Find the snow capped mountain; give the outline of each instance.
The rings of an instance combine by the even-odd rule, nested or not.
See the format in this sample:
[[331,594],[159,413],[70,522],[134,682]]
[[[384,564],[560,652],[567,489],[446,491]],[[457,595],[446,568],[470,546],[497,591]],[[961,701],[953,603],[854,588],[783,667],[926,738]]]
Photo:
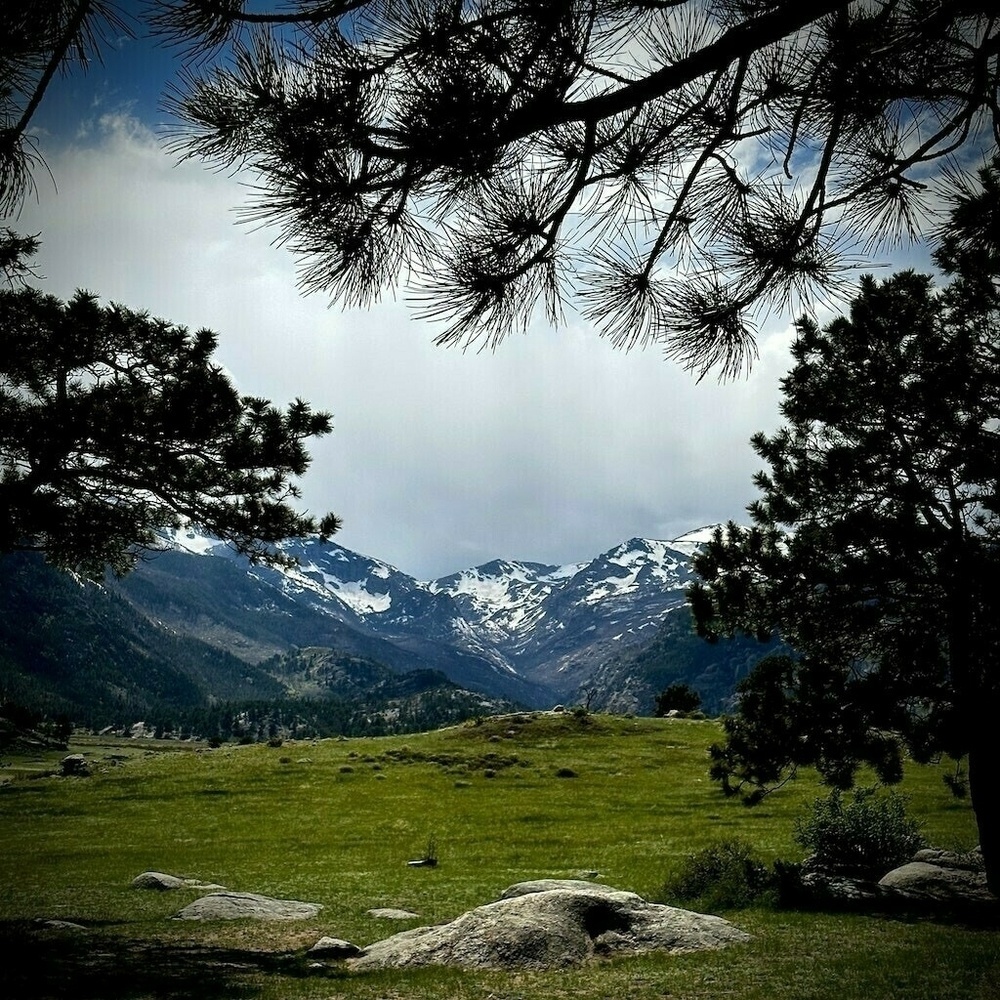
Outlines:
[[[502,678],[532,686],[532,700],[573,698],[601,663],[625,648],[649,639],[670,612],[684,604],[684,589],[691,580],[690,558],[710,529],[700,529],[674,541],[633,538],[587,562],[561,566],[522,561],[497,560],[431,581],[421,582],[385,562],[352,551],[334,543],[305,538],[284,544],[281,550],[299,561],[289,570],[246,566],[246,573],[261,588],[279,592],[283,600],[431,662],[461,673],[462,684],[476,674],[485,690],[511,691]],[[171,538],[174,549],[198,557],[220,557],[241,562],[226,546],[189,528]]]
[[535,627],[544,613],[542,606],[546,600],[579,572],[583,565],[553,566],[536,563],[495,560],[489,563],[431,582],[427,586],[434,593],[447,594],[452,598],[467,622],[492,642],[502,643]]

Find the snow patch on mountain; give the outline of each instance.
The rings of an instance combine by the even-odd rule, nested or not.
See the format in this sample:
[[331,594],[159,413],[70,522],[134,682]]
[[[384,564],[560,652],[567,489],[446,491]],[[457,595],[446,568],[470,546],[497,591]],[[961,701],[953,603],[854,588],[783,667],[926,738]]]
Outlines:
[[721,525],[713,524],[695,529],[668,543],[674,550],[681,552],[690,557],[702,548],[711,538],[715,531]]
[[192,525],[188,525],[178,529],[166,529],[164,535],[168,543],[175,548],[197,555],[211,554],[213,550],[225,547],[225,543],[214,537],[209,535]]

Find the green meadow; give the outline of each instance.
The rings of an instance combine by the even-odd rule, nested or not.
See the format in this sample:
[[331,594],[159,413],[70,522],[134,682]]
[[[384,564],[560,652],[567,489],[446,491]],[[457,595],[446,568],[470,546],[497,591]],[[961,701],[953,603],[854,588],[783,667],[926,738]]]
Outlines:
[[[492,899],[511,883],[541,877],[589,877],[657,900],[665,880],[686,855],[721,839],[738,837],[753,844],[764,861],[801,859],[793,823],[824,790],[812,776],[802,776],[752,809],[724,797],[707,776],[707,746],[720,735],[713,721],[635,719],[566,713],[515,715],[413,736],[205,748],[188,744],[108,746],[95,738],[75,744],[94,765],[89,779],[45,775],[63,754],[8,758],[0,791],[0,941],[15,958],[0,963],[0,992],[9,997],[236,997],[383,1000],[682,998],[733,998],[737,1000],[996,1000],[1000,995],[1000,938],[996,927],[945,919],[793,911],[762,907],[721,913],[754,936],[751,943],[719,952],[603,960],[578,969],[526,974],[437,969],[351,974],[339,968],[309,969],[302,952],[324,934],[366,944],[404,928],[445,921]],[[130,888],[133,877],[149,868],[221,884],[230,889],[322,903],[318,918],[296,923],[186,922],[168,918],[201,893],[188,889],[159,893]],[[942,780],[944,764],[909,768],[903,788],[928,840],[936,846],[968,850],[977,840],[969,804],[950,795]],[[420,915],[402,923],[368,917],[371,907],[403,908]],[[71,934],[40,928],[38,920],[68,920],[88,928]],[[434,839],[437,867],[411,867]]]

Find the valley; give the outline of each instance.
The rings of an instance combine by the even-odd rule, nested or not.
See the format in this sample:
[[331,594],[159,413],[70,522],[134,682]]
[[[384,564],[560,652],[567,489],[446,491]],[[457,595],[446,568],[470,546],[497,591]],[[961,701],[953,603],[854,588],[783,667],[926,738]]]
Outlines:
[[704,710],[716,714],[730,705],[736,683],[767,649],[746,639],[708,645],[693,635],[683,593],[691,578],[689,560],[707,529],[670,541],[631,539],[585,562],[564,566],[500,559],[432,581],[420,581],[382,561],[315,538],[285,543],[281,550],[296,563],[286,570],[252,564],[215,540],[192,529],[176,533],[125,577],[91,584],[45,566],[37,556],[15,554],[0,560],[0,681],[5,699],[94,728],[114,727],[232,739],[334,734],[359,735],[423,729],[507,710],[579,704],[625,713],[652,714],[656,694],[672,682],[685,682],[700,692]]

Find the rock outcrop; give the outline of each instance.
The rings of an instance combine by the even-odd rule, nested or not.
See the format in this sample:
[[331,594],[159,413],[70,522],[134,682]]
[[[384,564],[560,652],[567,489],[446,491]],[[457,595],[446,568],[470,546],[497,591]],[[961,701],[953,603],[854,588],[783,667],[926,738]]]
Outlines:
[[721,918],[648,902],[636,894],[588,882],[573,880],[545,880],[512,886],[496,901],[473,909],[447,924],[405,931],[367,947],[361,956],[348,962],[353,969],[399,968],[429,965],[450,965],[468,968],[522,969],[540,970],[578,965],[593,957],[656,951],[678,953],[719,948],[748,940],[750,936]]
[[277,899],[252,893],[217,892],[198,898],[174,915],[174,919],[203,921],[218,920],[247,919],[273,921],[309,919],[316,916],[323,907],[319,904],[283,899]]
[[880,886],[915,901],[968,904],[978,905],[996,903],[997,899],[987,887],[985,870],[981,853],[958,854],[951,852],[930,849],[918,852],[912,861],[888,872],[879,882]]
[[82,753],[74,753],[63,758],[60,763],[62,776],[69,777],[87,777],[91,775],[91,771],[90,764]]
[[910,861],[891,870],[877,880],[857,878],[805,866],[797,883],[789,888],[787,903],[817,906],[869,910],[876,908],[907,910],[945,907],[962,909],[972,907],[997,906],[1000,902],[987,888],[984,864],[980,850],[963,853],[927,848],[917,852]]

